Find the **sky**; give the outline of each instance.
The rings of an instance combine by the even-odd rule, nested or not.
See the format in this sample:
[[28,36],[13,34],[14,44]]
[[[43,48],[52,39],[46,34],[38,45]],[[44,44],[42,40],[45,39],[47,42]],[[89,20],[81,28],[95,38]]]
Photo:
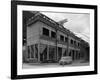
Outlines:
[[86,13],[80,13],[82,14],[78,13],[66,13],[52,12],[40,12],[43,14],[47,16],[57,22],[58,22],[64,19],[67,19],[67,21],[68,22],[64,23],[64,27],[68,29],[74,33],[75,33],[75,35],[83,39],[89,43],[90,37],[90,14]]

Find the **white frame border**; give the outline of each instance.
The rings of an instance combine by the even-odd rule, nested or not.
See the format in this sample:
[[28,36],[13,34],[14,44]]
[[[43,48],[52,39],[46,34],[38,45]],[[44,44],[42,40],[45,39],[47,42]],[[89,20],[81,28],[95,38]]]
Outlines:
[[[17,75],[21,75],[34,74],[43,74],[52,73],[56,73],[71,72],[79,72],[83,71],[81,72],[88,71],[94,71],[94,16],[93,18],[94,14],[94,10],[92,9],[87,9],[71,8],[67,8],[57,7],[53,7],[37,6],[29,6],[21,5],[17,5],[17,25],[18,23],[17,28],[17,43],[18,41],[17,45],[18,43],[17,48],[17,53],[18,51],[17,56]],[[43,68],[39,69],[41,68],[29,69],[22,69],[22,44],[21,46],[22,42],[22,24],[23,26],[22,21],[22,12],[23,10],[34,11],[51,11],[66,12],[81,13],[90,13],[90,66],[79,66],[75,67],[77,66],[73,67],[62,67],[64,68],[60,67],[56,68],[57,67],[51,68]]]

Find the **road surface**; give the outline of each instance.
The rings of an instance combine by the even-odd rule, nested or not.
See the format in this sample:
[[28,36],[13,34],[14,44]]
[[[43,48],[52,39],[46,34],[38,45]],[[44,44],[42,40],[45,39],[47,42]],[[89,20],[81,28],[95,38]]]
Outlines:
[[27,69],[38,68],[45,68],[49,67],[47,68],[54,67],[66,67],[73,66],[71,67],[76,66],[89,66],[89,62],[84,62],[84,63],[77,61],[75,62],[74,62],[71,64],[64,65],[64,66],[58,64],[60,63],[25,63],[21,66],[23,66],[23,69]]

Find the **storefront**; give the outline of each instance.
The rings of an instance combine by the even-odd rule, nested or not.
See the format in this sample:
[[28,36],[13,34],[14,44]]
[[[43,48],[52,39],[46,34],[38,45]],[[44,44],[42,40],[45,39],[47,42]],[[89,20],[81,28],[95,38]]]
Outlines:
[[80,59],[80,51],[79,50],[71,49],[69,51],[69,56],[73,57],[72,58],[72,60],[76,60]]
[[56,53],[56,46],[48,45],[44,44],[40,44],[40,61],[42,62],[55,61],[56,61],[56,56],[57,58]]

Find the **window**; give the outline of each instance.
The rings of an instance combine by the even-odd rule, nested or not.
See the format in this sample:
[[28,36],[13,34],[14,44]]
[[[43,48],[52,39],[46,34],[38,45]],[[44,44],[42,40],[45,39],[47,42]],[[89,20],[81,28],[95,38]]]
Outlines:
[[60,35],[60,40],[63,41],[64,41],[64,36]]
[[52,38],[56,38],[56,33],[52,31],[51,32],[51,36]]
[[78,45],[79,46],[80,46],[79,42]]
[[75,46],[76,45],[76,41],[74,41]]
[[71,38],[71,44],[73,44],[73,40]]
[[66,36],[65,38],[65,42],[68,42],[68,38]]
[[48,36],[49,36],[49,30],[45,28],[43,28],[43,35]]

